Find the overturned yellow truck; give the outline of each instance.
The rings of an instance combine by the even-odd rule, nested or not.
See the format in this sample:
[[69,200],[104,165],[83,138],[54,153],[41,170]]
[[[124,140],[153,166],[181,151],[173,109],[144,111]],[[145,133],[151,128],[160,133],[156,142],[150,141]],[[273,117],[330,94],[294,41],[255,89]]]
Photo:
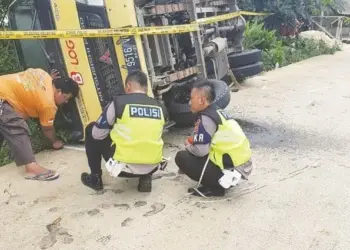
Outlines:
[[[261,51],[257,50],[245,51],[242,45],[245,21],[242,15],[222,21],[203,23],[199,30],[183,33],[152,35],[142,35],[136,34],[124,37],[44,39],[15,40],[19,62],[25,68],[41,68],[47,71],[57,69],[63,75],[71,77],[81,85],[80,97],[62,107],[56,116],[60,126],[68,127],[73,131],[72,139],[78,141],[84,139],[84,127],[92,121],[96,120],[104,107],[114,96],[123,92],[123,84],[128,72],[139,68],[149,75],[149,95],[164,102],[170,114],[170,120],[167,125],[188,126],[193,124],[193,114],[191,114],[189,104],[191,85],[202,78],[216,79],[216,104],[224,109],[230,102],[230,93],[228,73],[230,69],[238,80],[258,74],[262,71]],[[9,25],[12,30],[54,30],[103,29],[107,28],[167,26],[188,24],[239,10],[235,0],[89,0],[14,0],[9,9]]]

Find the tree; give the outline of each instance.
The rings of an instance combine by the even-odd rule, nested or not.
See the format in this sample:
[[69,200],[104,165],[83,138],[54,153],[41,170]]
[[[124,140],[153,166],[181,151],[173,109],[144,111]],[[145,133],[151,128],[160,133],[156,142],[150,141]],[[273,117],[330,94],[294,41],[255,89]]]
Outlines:
[[345,0],[238,0],[238,4],[241,9],[254,11],[259,12],[263,12],[274,13],[266,18],[265,19],[265,28],[279,30],[283,27],[287,27],[294,31],[302,22],[307,28],[311,23],[311,15],[320,15],[323,10],[327,9],[330,5],[334,8],[338,9],[342,8],[342,4]]
[[13,1],[14,0],[1,0],[0,3],[0,27],[2,30],[5,26],[5,22],[8,10],[10,6]]

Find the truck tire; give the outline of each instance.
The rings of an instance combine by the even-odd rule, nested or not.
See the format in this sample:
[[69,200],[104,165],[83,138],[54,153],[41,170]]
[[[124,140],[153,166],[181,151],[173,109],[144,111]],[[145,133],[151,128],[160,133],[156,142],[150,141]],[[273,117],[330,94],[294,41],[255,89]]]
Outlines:
[[[164,94],[164,101],[170,115],[170,119],[176,122],[176,127],[184,127],[193,126],[195,121],[195,115],[191,111],[189,102],[190,100],[190,95],[193,83],[179,83],[171,88],[168,93]],[[218,80],[208,79],[213,83],[215,87],[216,94],[216,98],[214,102],[218,107],[224,109],[229,105],[231,98],[230,91],[226,83],[222,81]]]
[[237,68],[233,68],[231,69],[237,81],[243,81],[245,78],[253,76],[260,74],[263,70],[263,64],[262,62],[258,62],[253,64],[252,64]]
[[175,85],[163,96],[165,105],[169,113],[170,119],[176,123],[174,127],[184,127],[192,125],[194,122],[194,118],[189,106],[191,87],[192,89],[192,83],[180,82]]
[[232,53],[228,54],[228,58],[230,66],[230,68],[239,68],[244,66],[253,64],[261,61],[262,59],[262,51],[258,49],[254,49],[252,50],[248,50],[238,53]]

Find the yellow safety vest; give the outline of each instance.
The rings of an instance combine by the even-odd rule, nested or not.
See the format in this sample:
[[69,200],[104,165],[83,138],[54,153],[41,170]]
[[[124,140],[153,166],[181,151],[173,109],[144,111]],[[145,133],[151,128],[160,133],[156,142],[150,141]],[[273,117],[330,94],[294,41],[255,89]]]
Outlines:
[[112,141],[116,146],[116,149],[113,158],[115,160],[121,162],[133,164],[157,164],[162,161],[163,153],[163,141],[162,139],[163,127],[165,123],[164,117],[162,109],[158,106],[134,104],[127,104],[120,119],[117,119],[110,134]]
[[212,119],[217,122],[217,130],[212,138],[211,143],[209,155],[211,161],[216,165],[222,169],[224,168],[223,157],[224,155],[228,155],[231,159],[234,166],[237,167],[247,162],[251,159],[252,152],[251,151],[250,144],[245,134],[239,125],[234,119],[230,119],[222,110],[216,110],[217,115],[213,115],[217,118]]

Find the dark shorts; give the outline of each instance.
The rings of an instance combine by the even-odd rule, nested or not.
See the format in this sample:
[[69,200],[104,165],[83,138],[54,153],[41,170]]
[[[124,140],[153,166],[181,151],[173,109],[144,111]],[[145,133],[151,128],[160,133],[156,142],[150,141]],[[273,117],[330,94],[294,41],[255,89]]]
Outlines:
[[33,152],[29,134],[29,128],[25,120],[17,114],[11,106],[7,103],[0,100],[0,148],[3,144],[3,141],[6,141],[11,151],[12,156],[17,166],[20,166],[35,162],[35,156]]

